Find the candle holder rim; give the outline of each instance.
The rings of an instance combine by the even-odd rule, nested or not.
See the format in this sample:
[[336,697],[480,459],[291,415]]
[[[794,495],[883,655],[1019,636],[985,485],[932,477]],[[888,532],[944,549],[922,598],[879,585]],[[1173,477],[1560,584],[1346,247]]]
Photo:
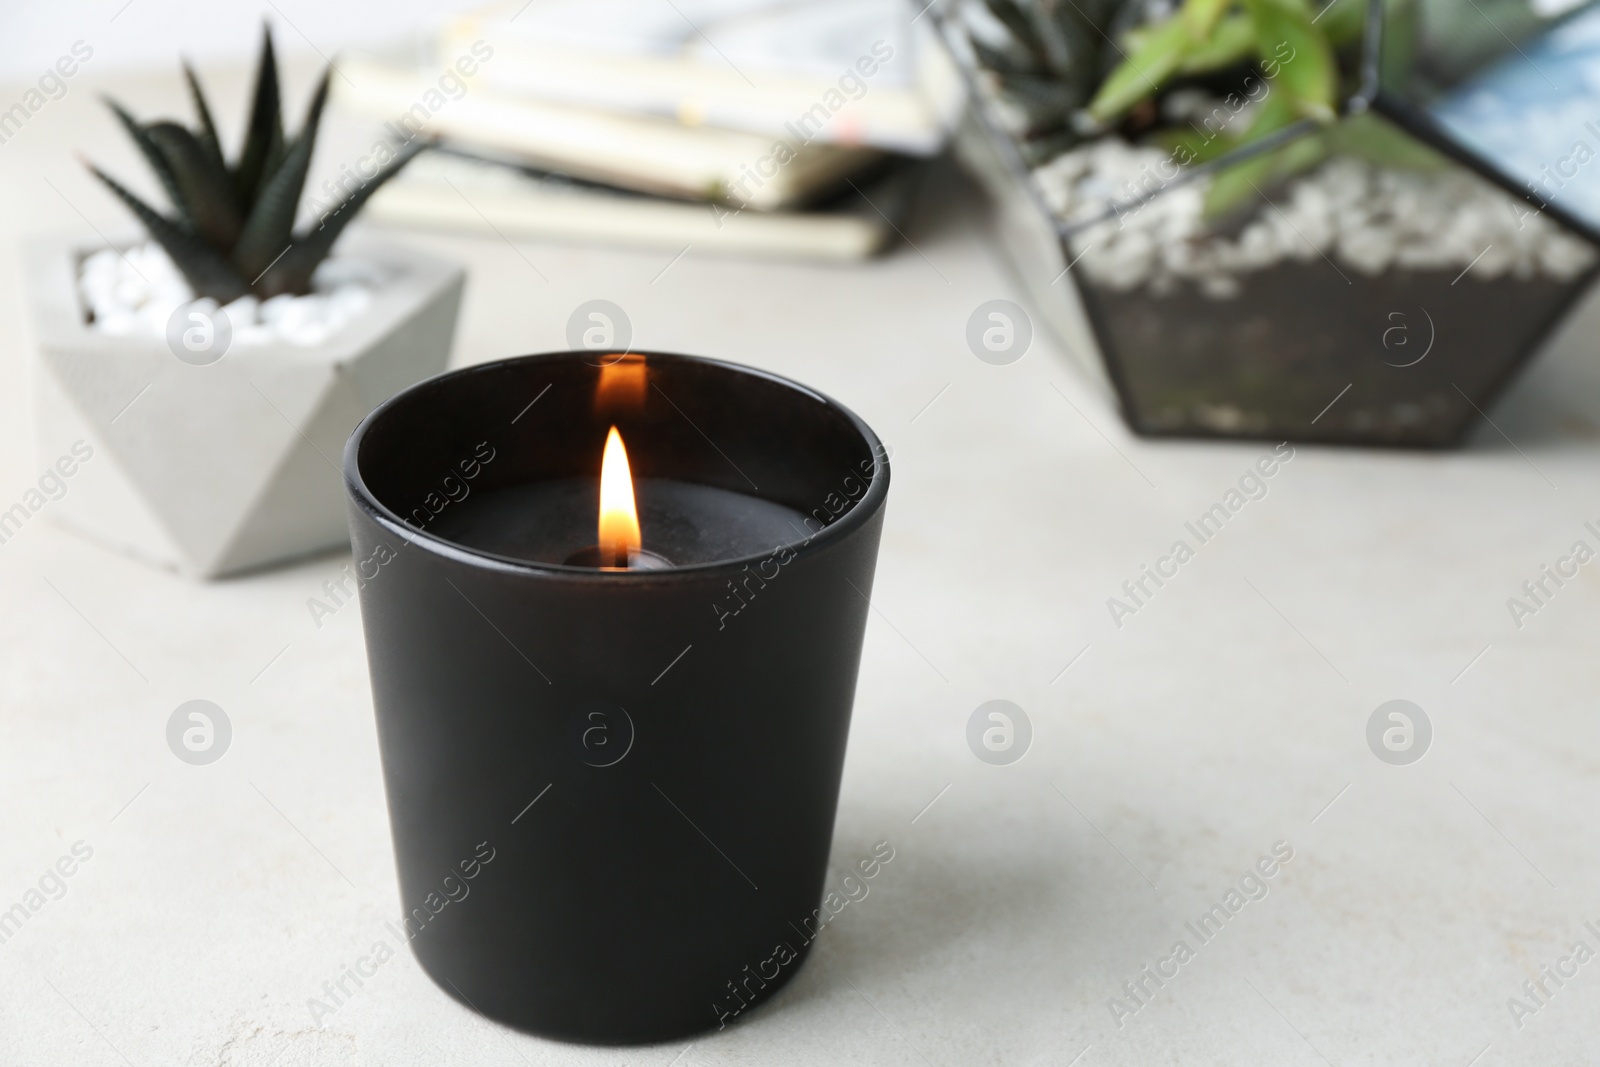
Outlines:
[[408,398],[447,380],[500,371],[511,364],[566,359],[592,359],[596,353],[589,350],[564,350],[507,357],[441,372],[415,383],[389,396],[365,415],[346,441],[341,464],[346,491],[351,499],[382,526],[390,529],[408,544],[416,544],[456,561],[506,572],[568,580],[631,585],[696,578],[722,571],[736,573],[784,549],[798,555],[813,555],[868,521],[885,502],[890,478],[889,451],[869,425],[850,408],[826,394],[778,373],[730,361],[679,353],[633,350],[626,353],[652,360],[692,363],[761,378],[802,394],[842,415],[869,448],[874,466],[866,491],[839,519],[810,536],[737,557],[655,570],[614,571],[530,560],[471,547],[408,524],[374,495],[360,473],[359,454],[363,437],[377,421]]

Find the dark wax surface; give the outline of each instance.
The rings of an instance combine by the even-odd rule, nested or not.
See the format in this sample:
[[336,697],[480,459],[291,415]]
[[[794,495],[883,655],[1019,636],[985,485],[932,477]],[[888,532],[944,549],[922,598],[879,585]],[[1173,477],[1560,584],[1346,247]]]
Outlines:
[[[757,497],[703,485],[664,479],[642,479],[634,483],[643,547],[677,566],[717,562],[762,553],[805,539],[809,534],[799,511]],[[571,478],[476,492],[444,509],[429,531],[450,541],[490,553],[537,562],[559,564],[578,551],[597,542],[598,479]]]

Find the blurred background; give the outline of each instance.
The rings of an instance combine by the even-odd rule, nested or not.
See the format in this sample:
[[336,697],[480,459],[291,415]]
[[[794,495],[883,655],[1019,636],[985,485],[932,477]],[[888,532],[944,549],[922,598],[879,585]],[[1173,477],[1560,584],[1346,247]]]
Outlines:
[[19,9],[7,15],[7,36],[0,54],[0,67],[8,81],[27,82],[29,75],[52,64],[61,52],[61,42],[98,35],[97,58],[109,70],[169,69],[175,55],[186,54],[214,63],[247,62],[255,57],[263,19],[288,18],[310,37],[302,38],[284,22],[282,46],[286,53],[303,53],[315,58],[317,49],[330,52],[354,46],[370,47],[376,44],[408,44],[424,37],[453,14],[483,7],[481,3],[417,3],[283,6],[281,11],[272,5],[194,5],[172,0],[130,4],[118,3],[75,3],[52,8]]

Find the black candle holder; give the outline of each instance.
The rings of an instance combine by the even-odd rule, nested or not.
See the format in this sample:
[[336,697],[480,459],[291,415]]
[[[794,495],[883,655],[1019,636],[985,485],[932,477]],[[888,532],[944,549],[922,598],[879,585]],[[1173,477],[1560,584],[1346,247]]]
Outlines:
[[[815,934],[889,477],[886,449],[858,416],[818,393],[765,372],[682,355],[568,353],[517,358],[444,374],[403,391],[372,412],[354,432],[343,458],[356,559],[363,560],[362,610],[406,930],[421,966],[445,990],[483,1015],[546,1037],[603,1044],[656,1043],[715,1028],[784,985],[798,969]],[[594,541],[582,487],[599,481],[600,443],[615,424],[628,445],[648,552],[654,524],[670,541],[667,569],[607,571],[562,562]],[[717,508],[695,515],[696,494],[714,491]],[[787,516],[790,535],[772,538],[774,516]]]

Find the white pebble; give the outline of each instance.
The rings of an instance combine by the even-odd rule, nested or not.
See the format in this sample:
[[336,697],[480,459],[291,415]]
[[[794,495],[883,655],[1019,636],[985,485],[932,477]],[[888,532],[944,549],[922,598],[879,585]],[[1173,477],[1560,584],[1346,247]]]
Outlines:
[[260,305],[259,298],[251,293],[236,299],[223,307],[222,310],[227,316],[236,342],[242,331],[254,326],[258,321],[257,317]]
[[[387,276],[381,267],[358,260],[330,259],[320,265],[313,279],[314,292],[303,296],[281,294],[262,302],[254,295],[243,296],[223,307],[233,331],[233,344],[251,346],[277,345],[312,346],[323,344],[370,309],[375,290],[385,285]],[[159,245],[148,242],[125,250],[102,249],[85,256],[79,265],[77,283],[80,299],[91,316],[93,329],[109,335],[164,338],[168,320],[175,309],[193,301],[193,291]],[[213,313],[219,309],[214,300],[204,299],[194,304]]]
[[[1274,195],[1278,209],[1263,208],[1234,235],[1213,229],[1204,216],[1205,180],[1168,188],[1135,209],[1124,209],[1116,223],[1076,234],[1072,241],[1074,256],[1093,246],[1081,268],[1090,279],[1120,291],[1146,286],[1165,293],[1176,279],[1193,283],[1218,298],[1239,291],[1238,276],[1289,261],[1310,262],[1323,255],[1363,273],[1376,276],[1393,267],[1446,272],[1472,267],[1474,276],[1573,279],[1594,264],[1596,252],[1545,217],[1519,209],[1508,193],[1462,170],[1410,171],[1381,168],[1354,158],[1336,157],[1292,181],[1282,196]],[[1034,172],[1043,198],[1061,220],[1076,223],[1090,220],[1154,187],[1156,175],[1171,168],[1166,152],[1111,139],[1086,144],[1047,163]]]
[[1342,234],[1338,250],[1340,260],[1359,271],[1371,275],[1381,274],[1395,258],[1397,241],[1392,231],[1385,227],[1373,226],[1348,231]]

